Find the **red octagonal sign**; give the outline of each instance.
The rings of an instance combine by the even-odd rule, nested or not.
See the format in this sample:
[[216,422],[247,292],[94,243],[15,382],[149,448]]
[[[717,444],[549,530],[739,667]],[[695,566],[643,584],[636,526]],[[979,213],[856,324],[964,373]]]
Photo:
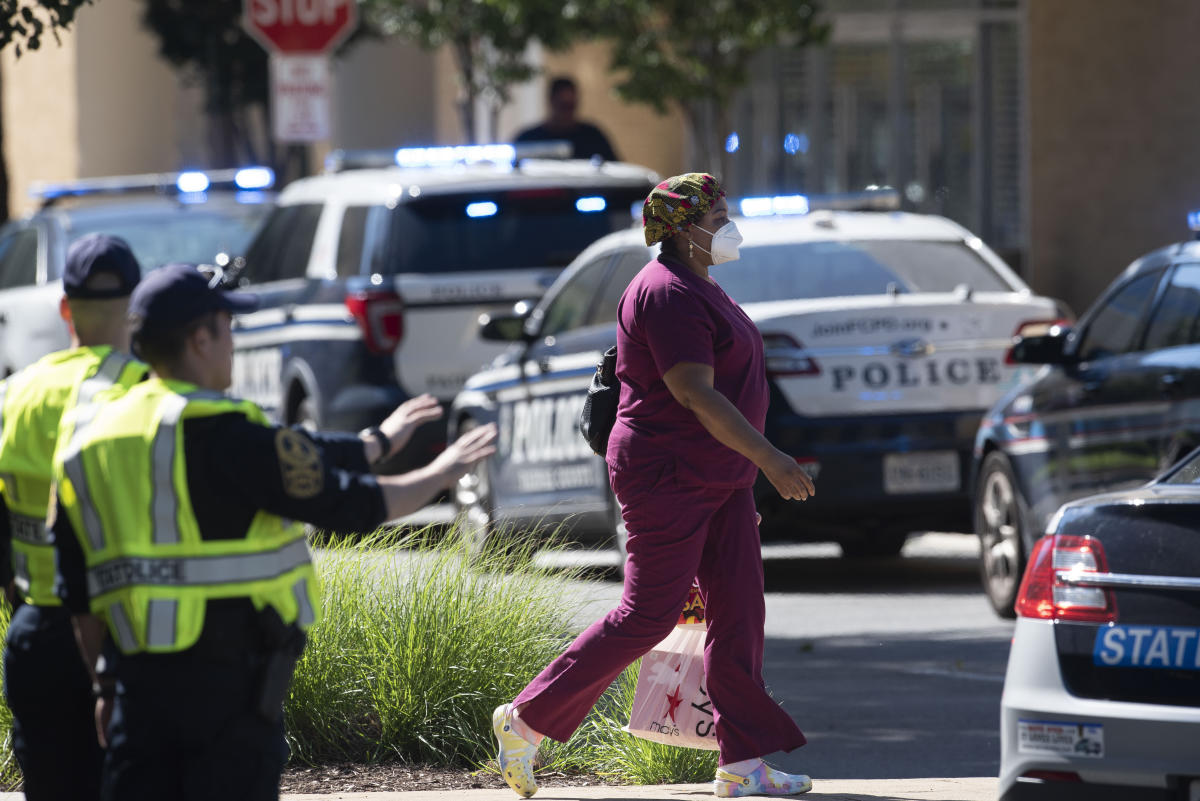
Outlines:
[[335,47],[351,34],[357,22],[357,3],[353,0],[244,0],[244,13],[243,24],[246,30],[269,51],[281,53],[324,53]]

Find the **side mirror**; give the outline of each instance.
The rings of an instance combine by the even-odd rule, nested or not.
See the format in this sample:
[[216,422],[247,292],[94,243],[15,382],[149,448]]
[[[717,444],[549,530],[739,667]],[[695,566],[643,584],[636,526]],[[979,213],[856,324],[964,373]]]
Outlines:
[[1008,364],[1064,364],[1069,360],[1064,350],[1070,328],[1064,325],[1051,325],[1044,333],[1023,335],[1017,334],[1004,360]]
[[491,314],[483,313],[478,317],[479,335],[484,340],[507,342],[526,341],[533,339],[526,331],[526,325],[530,314],[536,304],[532,301],[523,300],[514,305],[511,311]]

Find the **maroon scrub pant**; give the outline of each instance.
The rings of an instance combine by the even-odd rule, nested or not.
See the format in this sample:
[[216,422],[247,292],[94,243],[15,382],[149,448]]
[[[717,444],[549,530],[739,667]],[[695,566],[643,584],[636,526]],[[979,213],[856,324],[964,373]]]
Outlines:
[[694,577],[699,579],[708,627],[705,654],[706,686],[713,705],[720,764],[727,764],[805,745],[806,739],[787,713],[768,695],[762,677],[765,609],[762,561],[751,488],[723,489],[677,485],[673,472],[655,482],[628,471],[609,471],[628,532],[628,557],[622,601],[617,607],[578,636],[571,646],[539,674],[515,699],[522,719],[537,731],[559,741],[567,741],[601,695],[624,669],[659,643],[676,624]]

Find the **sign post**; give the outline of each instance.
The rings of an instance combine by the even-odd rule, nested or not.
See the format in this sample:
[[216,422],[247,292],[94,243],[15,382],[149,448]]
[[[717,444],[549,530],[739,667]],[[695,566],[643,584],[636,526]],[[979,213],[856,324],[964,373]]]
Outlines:
[[329,53],[352,33],[357,23],[357,5],[355,0],[244,0],[243,28],[271,54],[271,97],[274,139],[280,142],[318,142],[330,138],[331,121],[330,104],[331,75]]

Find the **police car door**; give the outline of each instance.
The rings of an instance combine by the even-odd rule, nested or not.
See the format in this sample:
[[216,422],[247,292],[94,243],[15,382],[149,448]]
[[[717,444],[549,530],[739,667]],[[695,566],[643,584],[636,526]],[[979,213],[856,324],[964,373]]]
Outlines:
[[60,287],[48,285],[45,232],[35,225],[24,222],[15,222],[0,230],[0,377],[6,376],[26,366],[46,354],[67,347],[69,343],[69,331],[59,313]]
[[536,312],[537,337],[526,350],[521,365],[521,383],[509,402],[501,404],[500,426],[512,426],[508,463],[496,469],[496,496],[523,509],[520,516],[552,525],[574,515],[573,526],[591,527],[610,513],[604,460],[592,453],[577,429],[587,386],[602,352],[616,338],[611,326],[588,324],[613,260],[613,251],[606,251],[582,266]]
[[1136,485],[1148,480],[1156,472],[1158,443],[1163,431],[1169,404],[1160,391],[1155,373],[1144,364],[1145,352],[1141,345],[1147,316],[1163,271],[1159,270],[1139,275],[1111,290],[1083,323],[1074,352],[1078,361],[1066,367],[1050,401],[1059,411],[1047,415],[1047,435],[1055,441],[1049,477],[1061,502],[1098,491]]
[[1154,465],[1147,459],[1147,467],[1156,472],[1173,464],[1200,444],[1200,263],[1181,263],[1169,272],[1168,282],[1160,292],[1160,299],[1151,313],[1142,349],[1141,363],[1149,381],[1149,389],[1168,404],[1165,426],[1158,434]]

